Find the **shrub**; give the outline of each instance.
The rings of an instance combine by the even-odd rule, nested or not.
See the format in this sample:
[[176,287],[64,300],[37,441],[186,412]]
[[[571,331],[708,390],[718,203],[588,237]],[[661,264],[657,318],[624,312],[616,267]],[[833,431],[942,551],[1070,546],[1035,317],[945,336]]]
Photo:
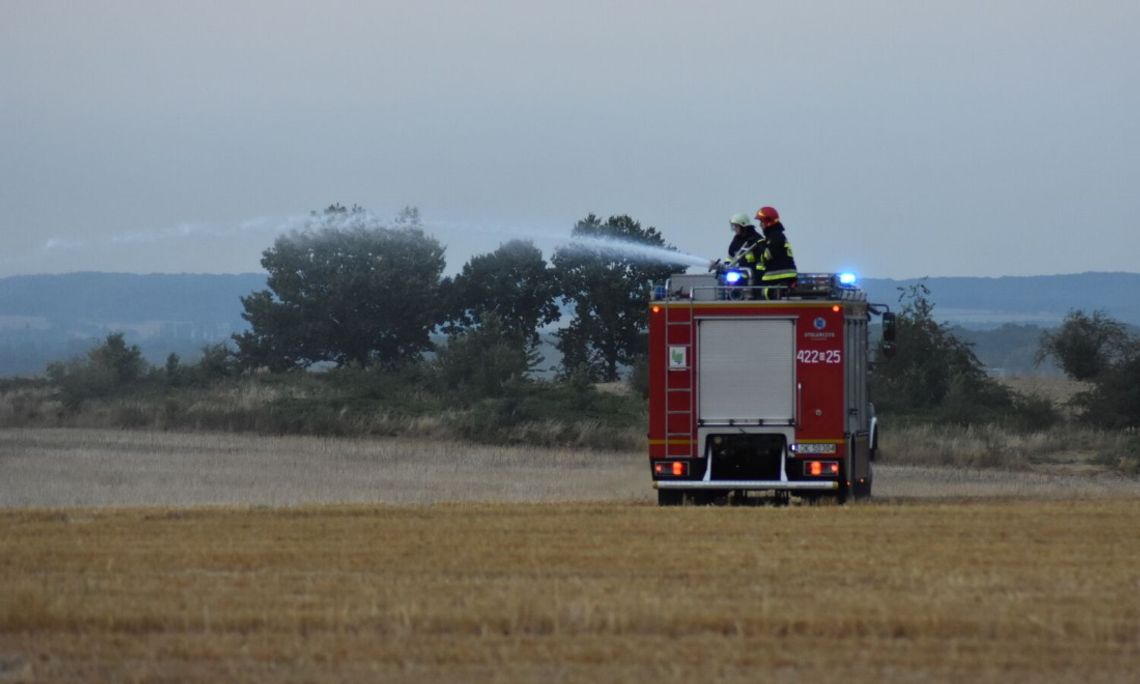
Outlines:
[[89,351],[86,359],[78,359],[50,364],[47,369],[48,378],[58,390],[64,406],[72,410],[76,409],[84,400],[111,396],[139,381],[148,369],[138,346],[127,346],[122,333],[115,333],[108,336],[104,343]]
[[468,401],[489,397],[504,397],[525,382],[528,373],[537,360],[534,353],[528,351],[528,341],[521,335],[510,333],[496,317],[488,316],[482,325],[452,337],[444,348],[439,351],[436,361],[440,381],[445,391],[453,391]]

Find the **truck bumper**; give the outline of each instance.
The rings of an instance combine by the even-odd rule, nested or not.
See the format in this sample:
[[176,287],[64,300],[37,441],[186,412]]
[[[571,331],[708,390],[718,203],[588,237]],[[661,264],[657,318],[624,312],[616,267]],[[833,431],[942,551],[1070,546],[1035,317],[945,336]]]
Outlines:
[[731,480],[709,481],[670,481],[655,481],[653,486],[657,489],[678,490],[774,490],[799,491],[836,491],[840,484],[836,481],[791,481],[769,480]]

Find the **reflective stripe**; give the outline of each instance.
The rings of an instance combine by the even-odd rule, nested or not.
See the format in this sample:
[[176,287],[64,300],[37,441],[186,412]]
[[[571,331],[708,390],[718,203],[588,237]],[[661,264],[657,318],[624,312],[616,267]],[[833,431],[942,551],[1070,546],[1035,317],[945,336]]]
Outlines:
[[791,279],[795,278],[798,273],[794,270],[787,269],[783,270],[765,272],[761,280],[767,281]]

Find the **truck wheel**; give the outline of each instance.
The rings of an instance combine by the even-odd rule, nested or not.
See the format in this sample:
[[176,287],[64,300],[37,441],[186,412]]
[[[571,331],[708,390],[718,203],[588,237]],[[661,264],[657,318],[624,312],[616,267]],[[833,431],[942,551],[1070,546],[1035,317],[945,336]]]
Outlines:
[[659,489],[657,492],[658,506],[679,506],[683,505],[684,492],[677,490],[663,490]]

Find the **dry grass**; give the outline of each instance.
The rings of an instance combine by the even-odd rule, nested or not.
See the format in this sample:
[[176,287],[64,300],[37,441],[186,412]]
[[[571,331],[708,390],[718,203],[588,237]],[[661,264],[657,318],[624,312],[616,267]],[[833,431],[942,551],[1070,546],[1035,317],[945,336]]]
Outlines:
[[964,427],[949,425],[924,424],[912,426],[884,426],[881,440],[880,460],[884,463],[969,468],[994,468],[1012,470],[1027,470],[1050,473],[1093,474],[1117,470],[1121,464],[1115,462],[1113,456],[1127,453],[1134,435],[1066,425],[1051,430],[1031,433],[1018,433],[991,425]]
[[[484,446],[437,440],[292,437],[256,437],[242,434],[58,429],[0,429],[0,507],[168,506],[241,505],[291,506],[318,503],[546,502],[585,501],[651,502],[653,498],[646,453]],[[934,433],[902,436],[916,450],[901,459],[893,431],[884,433],[883,459],[876,465],[875,494],[879,498],[1077,497],[1140,497],[1140,480],[1098,471],[1010,472],[973,466],[969,441],[955,445],[967,463],[947,468],[936,457],[945,446]]]
[[62,429],[0,429],[0,507],[120,506],[125,505],[176,506],[250,504],[278,506],[317,503],[359,502],[420,503],[446,501],[548,501],[648,500],[651,493],[645,453],[484,446],[449,441],[383,438],[258,437],[244,434]]
[[1064,377],[1055,377],[1035,375],[1027,376],[1008,376],[997,378],[1001,383],[1018,392],[1028,395],[1034,395],[1048,399],[1056,406],[1063,407],[1077,394],[1089,390],[1093,386],[1089,383],[1074,380]]
[[1134,532],[1140,501],[932,504],[774,509],[668,509],[623,505],[453,505],[280,510],[0,512],[0,678],[16,681],[387,681],[432,682],[568,681],[611,682],[1022,681],[1133,682],[1140,659],[1140,537]]

